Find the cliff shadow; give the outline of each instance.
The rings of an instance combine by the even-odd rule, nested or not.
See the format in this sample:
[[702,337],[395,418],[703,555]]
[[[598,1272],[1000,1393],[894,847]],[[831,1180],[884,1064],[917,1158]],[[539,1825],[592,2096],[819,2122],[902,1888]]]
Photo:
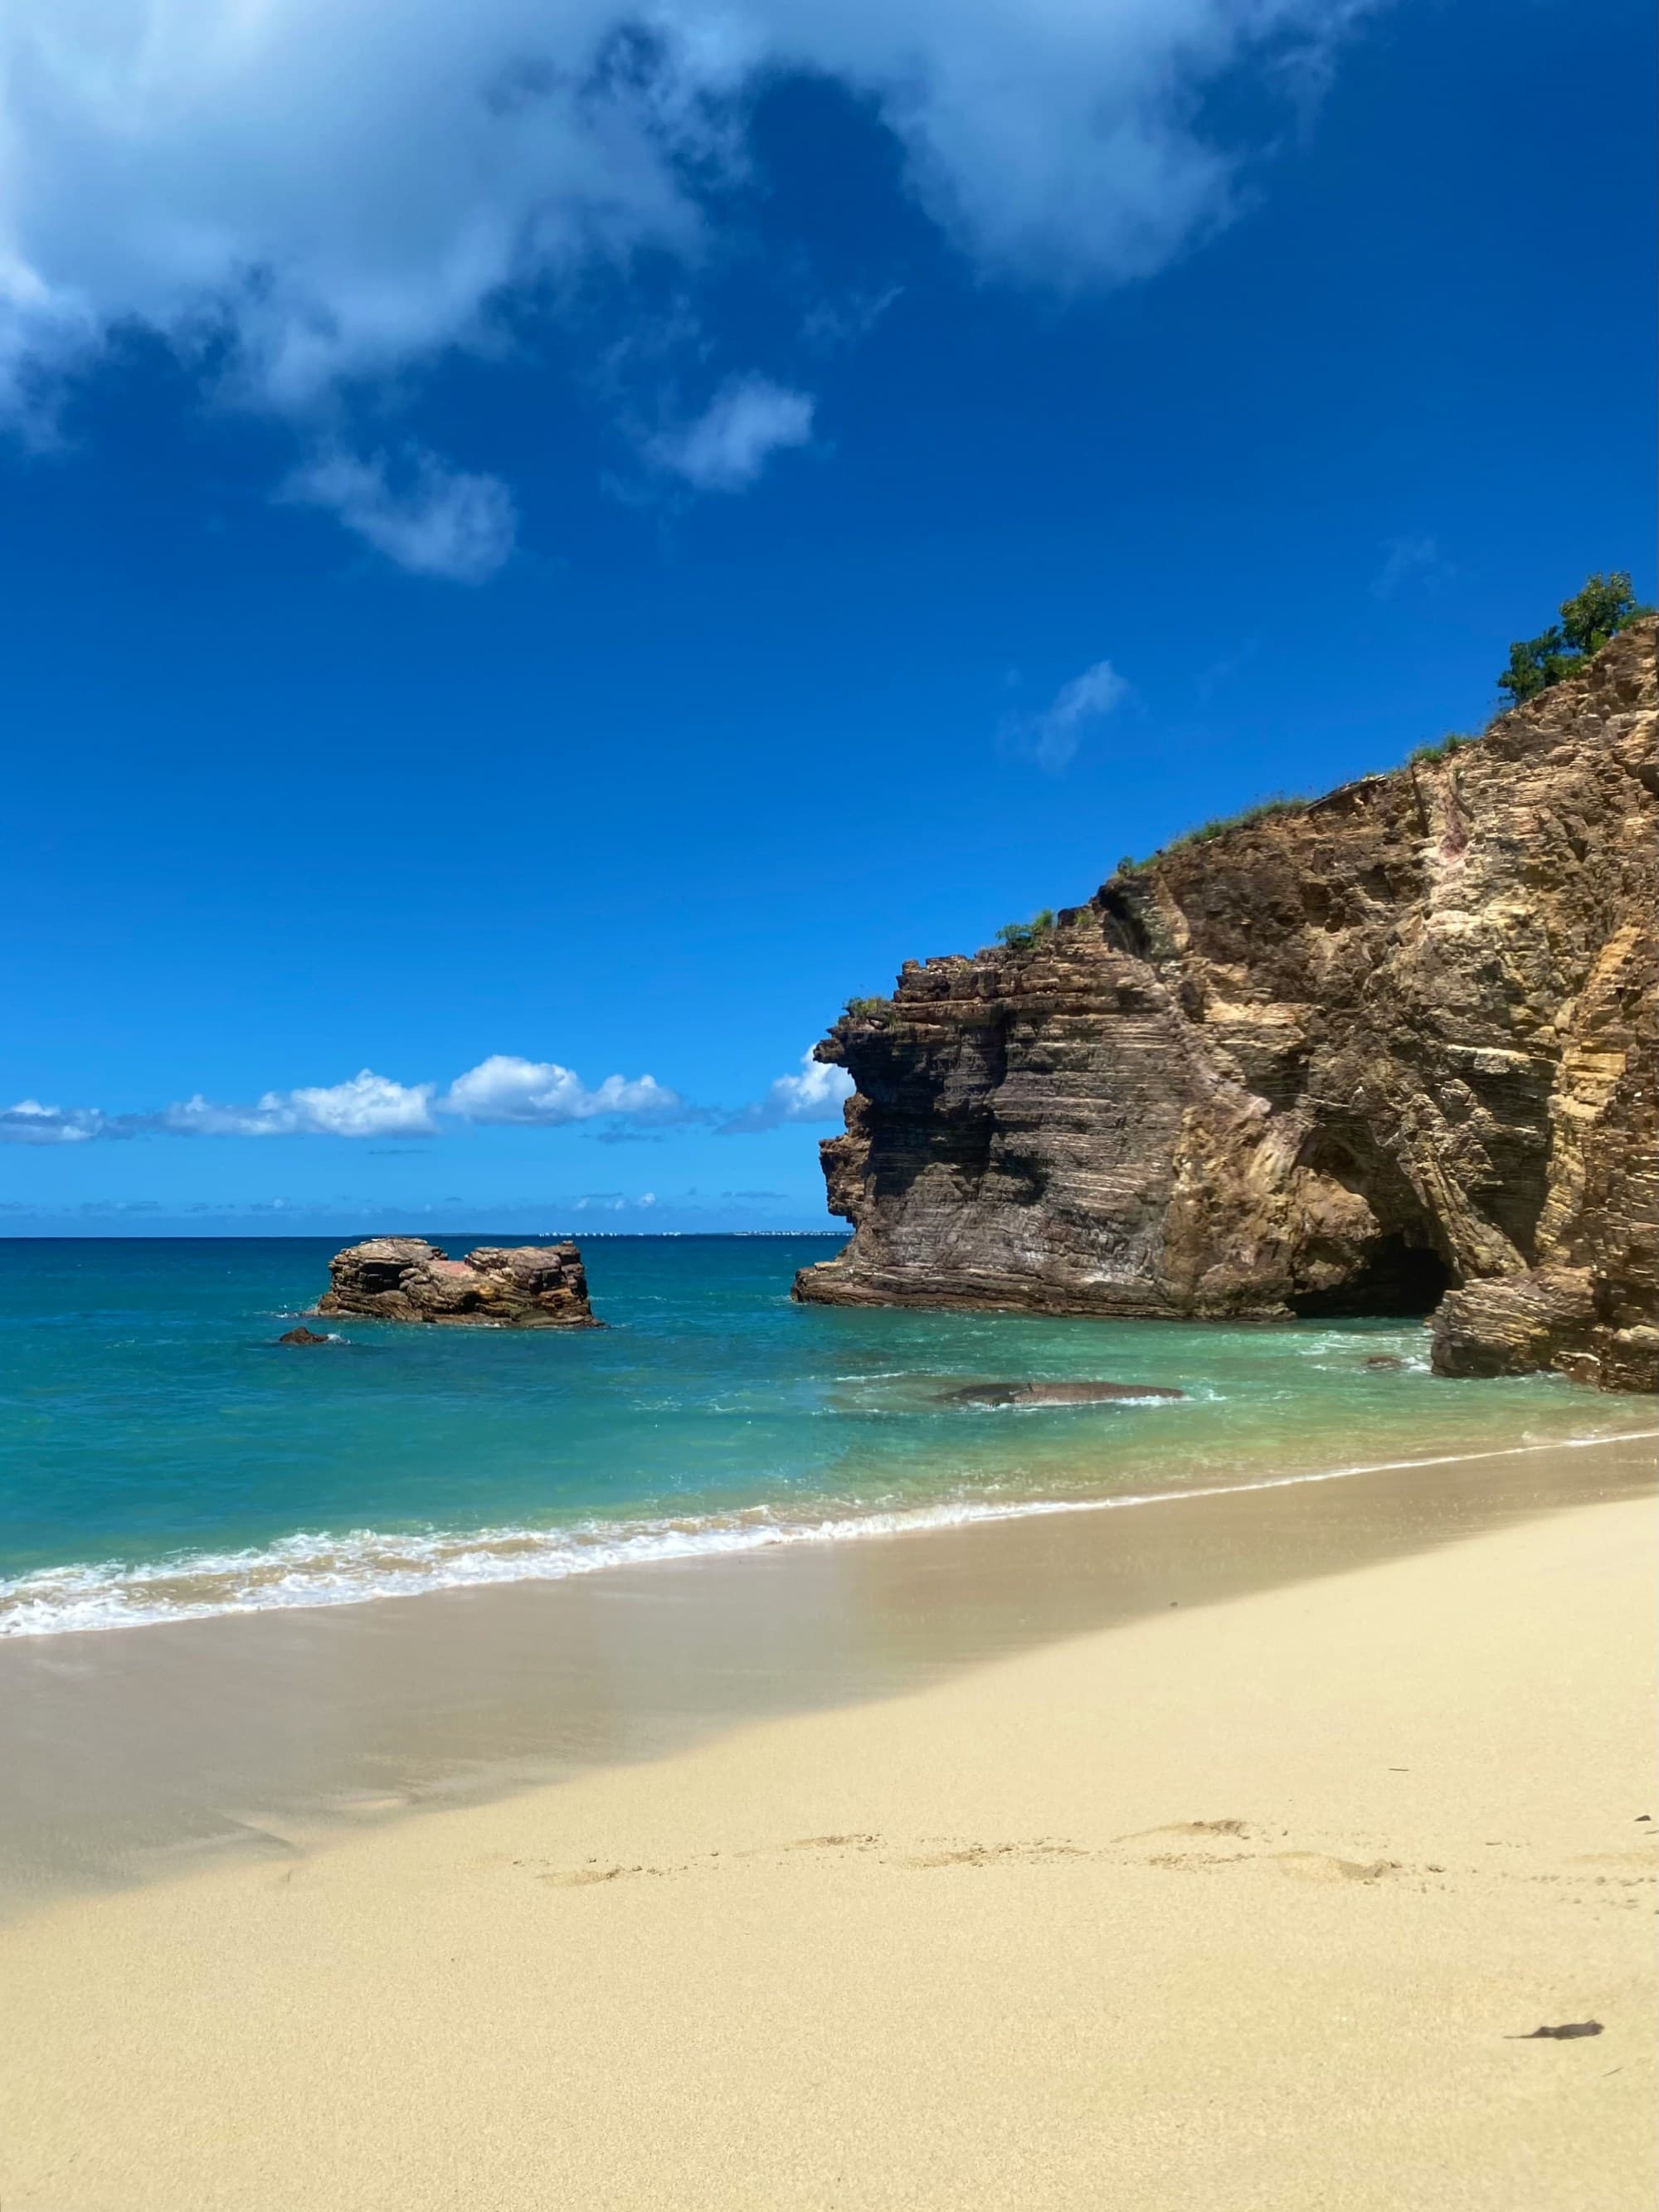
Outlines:
[[1368,1249],[1357,1268],[1345,1281],[1330,1288],[1291,1294],[1285,1302],[1298,1318],[1427,1318],[1455,1281],[1447,1263],[1433,1248],[1411,1242],[1404,1233],[1396,1231],[1383,1236]]

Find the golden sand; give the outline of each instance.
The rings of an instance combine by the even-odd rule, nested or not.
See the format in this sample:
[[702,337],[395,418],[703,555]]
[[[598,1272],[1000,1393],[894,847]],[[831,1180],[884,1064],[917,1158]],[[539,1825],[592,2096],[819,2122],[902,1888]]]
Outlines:
[[[10,2212],[572,2212],[1113,2207],[1115,2212],[1618,2211],[1653,2203],[1652,1732],[1654,1508],[1627,1502],[1582,1506],[1415,1555],[1041,1645],[887,1701],[763,1722],[652,1764],[605,1769],[488,1804],[414,1816],[276,1863],[236,1863],[40,1910],[0,1935],[7,2028],[0,2052],[0,2203]],[[1602,2033],[1556,2041],[1530,2030],[1592,2019]]]

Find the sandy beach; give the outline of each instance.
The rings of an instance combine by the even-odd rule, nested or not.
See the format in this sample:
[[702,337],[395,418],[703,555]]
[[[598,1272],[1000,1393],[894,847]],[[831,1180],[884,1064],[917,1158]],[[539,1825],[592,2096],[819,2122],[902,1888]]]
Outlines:
[[[748,1719],[635,1764],[605,1764],[497,1797],[298,1840],[271,1822],[264,1850],[138,1884],[46,1899],[0,1934],[10,2029],[0,2055],[0,2199],[10,2212],[484,2212],[484,2208],[1206,2207],[1279,2212],[1410,2205],[1532,2212],[1646,2206],[1653,2196],[1653,1504],[1639,1496],[1479,1514],[1469,1473],[1461,1518],[1425,1516],[1425,1484],[1342,1483],[1228,1502],[1211,1530],[1346,1519],[1319,1559],[1172,1601],[1142,1577],[1136,1602],[1079,1633],[1032,1625],[975,1664],[933,1665],[856,1701]],[[1203,1502],[1153,1513],[1077,1516],[1039,1536],[1075,1556],[1188,1516],[1188,1542],[1205,1534]],[[1018,1531],[990,1529],[980,1550],[1018,1564]],[[1601,2032],[1556,2040],[1531,2031],[1593,2020]],[[143,1632],[76,1642],[143,1649]],[[1619,1447],[1626,1483],[1649,1446]]]

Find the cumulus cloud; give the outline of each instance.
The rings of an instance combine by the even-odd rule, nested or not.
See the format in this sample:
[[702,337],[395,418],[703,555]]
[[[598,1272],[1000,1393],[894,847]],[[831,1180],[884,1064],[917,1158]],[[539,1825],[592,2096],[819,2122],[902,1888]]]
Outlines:
[[685,1110],[680,1097],[647,1074],[631,1079],[612,1074],[590,1090],[572,1070],[556,1063],[538,1063],[509,1055],[494,1054],[455,1080],[440,1103],[441,1111],[472,1122],[551,1126],[611,1115],[644,1115],[667,1118]]
[[1074,758],[1087,726],[1111,712],[1127,695],[1129,687],[1106,660],[1102,659],[1062,686],[1047,708],[1035,714],[1013,718],[1005,728],[1017,746],[1048,773],[1059,773]]
[[323,1135],[351,1138],[433,1134],[435,1127],[430,1111],[434,1085],[404,1085],[365,1069],[354,1078],[334,1085],[266,1092],[252,1105],[218,1104],[198,1094],[167,1108],[155,1123],[166,1134],[221,1136]]
[[784,388],[765,378],[753,375],[731,380],[720,390],[704,413],[685,427],[653,438],[647,449],[651,459],[699,489],[732,491],[744,489],[756,481],[772,453],[810,442],[815,402],[809,395]]
[[291,503],[313,506],[332,512],[343,526],[402,568],[416,574],[474,585],[484,581],[504,564],[513,551],[517,521],[511,494],[499,477],[453,469],[423,450],[413,451],[397,476],[384,453],[364,459],[337,446],[322,453],[286,480],[278,496]]
[[817,1062],[811,1049],[801,1056],[801,1073],[776,1078],[761,1100],[750,1103],[722,1126],[721,1133],[745,1133],[774,1128],[787,1123],[830,1121],[839,1118],[842,1107],[856,1086],[843,1067]]
[[[455,347],[499,347],[513,300],[657,246],[694,271],[718,211],[745,179],[745,106],[757,87],[792,70],[831,78],[882,119],[899,145],[910,191],[978,268],[1067,289],[1144,277],[1224,222],[1239,203],[1241,171],[1279,132],[1267,123],[1253,145],[1222,137],[1217,113],[1261,112],[1261,104],[1205,100],[1240,70],[1292,107],[1372,0],[667,0],[645,15],[607,0],[387,0],[320,10],[307,0],[9,0],[0,19],[0,387],[15,414],[96,362],[117,331],[156,332],[230,400],[317,422],[368,383],[401,378]],[[695,480],[728,489],[780,445],[805,436],[805,398],[774,387],[770,434],[738,435],[732,424],[765,416],[752,388],[714,425],[683,433]],[[383,494],[335,470],[335,508],[373,541],[422,542],[382,516]]]
[[458,1078],[441,1094],[434,1082],[404,1085],[367,1069],[337,1085],[266,1091],[251,1103],[222,1103],[198,1093],[153,1113],[107,1115],[97,1109],[48,1107],[30,1097],[0,1111],[0,1142],[56,1144],[149,1134],[194,1137],[323,1136],[348,1139],[428,1137],[440,1132],[442,1117],[467,1123],[553,1127],[573,1122],[633,1121],[649,1126],[710,1117],[647,1074],[634,1079],[613,1074],[590,1089],[572,1069],[497,1054]]

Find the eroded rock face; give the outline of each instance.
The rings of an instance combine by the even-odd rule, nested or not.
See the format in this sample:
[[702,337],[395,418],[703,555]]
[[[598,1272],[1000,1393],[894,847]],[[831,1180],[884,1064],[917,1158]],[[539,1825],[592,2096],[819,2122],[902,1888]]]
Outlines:
[[428,1241],[413,1237],[370,1239],[337,1254],[330,1265],[331,1287],[314,1309],[319,1316],[351,1315],[403,1322],[519,1328],[594,1327],[580,1251],[574,1243],[514,1248],[477,1248],[457,1261]]
[[1624,632],[1577,676],[1497,720],[1481,740],[1443,758],[1363,780],[1294,812],[1179,848],[1112,880],[1033,947],[907,963],[893,996],[843,1018],[817,1052],[854,1077],[845,1133],[822,1147],[831,1207],[855,1226],[847,1250],[797,1279],[804,1299],[1221,1318],[1437,1310],[1435,1365],[1460,1375],[1550,1367],[1617,1389],[1654,1389],[1659,1377],[1655,955],[1655,623]]

